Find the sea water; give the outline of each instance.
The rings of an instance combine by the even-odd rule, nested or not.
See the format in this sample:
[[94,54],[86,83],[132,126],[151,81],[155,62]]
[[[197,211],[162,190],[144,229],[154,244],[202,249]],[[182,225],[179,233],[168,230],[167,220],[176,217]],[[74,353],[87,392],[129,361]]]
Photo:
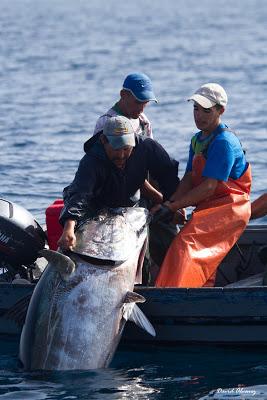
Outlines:
[[[179,176],[184,174],[190,138],[195,131],[191,104],[185,100],[203,83],[217,82],[224,86],[229,96],[229,104],[222,120],[237,132],[252,166],[253,176],[252,199],[267,191],[266,157],[267,59],[266,23],[267,17],[267,4],[265,0],[164,0],[45,0],[0,0],[0,131],[0,160],[1,196],[28,209],[41,225],[45,222],[45,209],[57,198],[61,197],[62,189],[71,182],[83,152],[83,142],[92,135],[96,119],[118,100],[123,79],[129,72],[142,71],[151,77],[159,103],[147,105],[146,112],[152,123],[154,136],[180,164]],[[45,374],[23,372],[17,362],[17,345],[6,341],[1,345],[0,368],[0,399],[198,399],[213,391],[209,398],[245,399],[266,398],[267,350],[259,348],[180,346],[176,348],[140,347],[120,347],[110,368],[101,371]],[[257,222],[267,222],[265,217]]]

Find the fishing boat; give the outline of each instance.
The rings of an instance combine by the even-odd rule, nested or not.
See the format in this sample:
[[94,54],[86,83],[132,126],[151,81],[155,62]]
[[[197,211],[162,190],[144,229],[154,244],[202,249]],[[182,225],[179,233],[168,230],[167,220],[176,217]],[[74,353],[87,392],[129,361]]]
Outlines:
[[149,318],[157,333],[156,338],[151,338],[132,324],[127,325],[123,337],[127,341],[150,341],[171,344],[179,343],[258,344],[267,344],[267,285],[264,267],[266,257],[267,225],[252,225],[247,227],[245,231],[236,244],[222,262],[218,270],[215,287],[199,288],[164,288],[140,287],[135,289],[147,299],[142,308],[144,312]]
[[[140,306],[153,325],[156,331],[156,337],[152,337],[130,322],[127,323],[122,339],[124,343],[150,343],[159,345],[188,343],[251,344],[267,344],[267,280],[265,274],[265,267],[267,236],[267,225],[249,225],[239,240],[222,262],[218,270],[216,280],[216,286],[211,288],[157,288],[137,284],[134,290],[146,298],[146,302]],[[20,335],[30,298],[40,275],[45,267],[44,259],[39,259],[31,265],[31,256],[27,261],[29,265],[26,277],[16,275],[9,283],[4,277],[10,273],[5,266],[6,260],[2,258],[2,270],[0,286],[0,339],[11,338],[18,340]],[[17,228],[16,245],[24,244],[20,250],[20,258],[28,257],[26,250],[25,242],[30,234],[34,238],[35,248],[30,241],[31,255],[38,252],[38,248],[43,246],[43,238],[39,225],[31,217],[29,213],[19,207],[15,207],[12,211],[14,216],[23,214],[24,225],[14,221]],[[0,219],[0,245],[3,247],[8,239],[7,229],[3,232],[4,221]],[[0,214],[2,209],[8,206],[0,201]],[[16,272],[22,272],[19,265]]]

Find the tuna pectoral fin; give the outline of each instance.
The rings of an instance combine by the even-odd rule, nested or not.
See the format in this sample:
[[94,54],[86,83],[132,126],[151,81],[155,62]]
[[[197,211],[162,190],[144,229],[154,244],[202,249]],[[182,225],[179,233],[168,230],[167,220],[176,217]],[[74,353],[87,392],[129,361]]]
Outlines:
[[73,260],[69,257],[59,252],[46,249],[44,249],[39,251],[39,255],[47,259],[47,261],[53,265],[57,270],[61,276],[63,280],[69,279],[68,278],[75,269],[75,264]]
[[141,302],[141,303],[145,302],[145,298],[141,295],[135,292],[128,291],[126,294],[124,301],[124,303],[136,303]]
[[123,317],[125,320],[129,320],[133,322],[141,328],[148,332],[151,336],[156,336],[156,333],[154,328],[145,315],[138,306],[134,303],[126,303],[128,304],[124,304]]

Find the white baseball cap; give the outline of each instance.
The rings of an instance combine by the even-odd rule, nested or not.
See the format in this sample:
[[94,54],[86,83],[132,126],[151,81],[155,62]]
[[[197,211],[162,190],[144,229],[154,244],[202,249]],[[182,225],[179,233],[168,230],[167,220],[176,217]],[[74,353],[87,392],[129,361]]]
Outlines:
[[223,87],[216,83],[209,83],[202,85],[188,100],[188,101],[192,100],[196,102],[201,106],[204,108],[210,108],[216,105],[217,104],[222,106],[225,107],[227,103],[228,99],[227,95]]

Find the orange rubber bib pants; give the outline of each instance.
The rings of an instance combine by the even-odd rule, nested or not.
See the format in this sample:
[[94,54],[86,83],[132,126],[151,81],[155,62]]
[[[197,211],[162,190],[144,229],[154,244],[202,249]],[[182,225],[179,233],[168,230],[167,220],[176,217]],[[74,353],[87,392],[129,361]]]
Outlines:
[[[194,211],[191,219],[182,229],[173,241],[165,257],[155,284],[156,287],[191,287],[214,286],[217,267],[238,239],[244,230],[249,220],[251,212],[251,208],[249,198],[251,183],[251,169],[249,164],[248,167],[243,175],[238,179],[234,180],[229,178],[227,182],[219,181],[215,193],[206,200],[201,202]],[[202,172],[205,166],[206,160],[202,154],[198,154],[193,157],[192,174],[193,187],[197,186],[203,181]]]

